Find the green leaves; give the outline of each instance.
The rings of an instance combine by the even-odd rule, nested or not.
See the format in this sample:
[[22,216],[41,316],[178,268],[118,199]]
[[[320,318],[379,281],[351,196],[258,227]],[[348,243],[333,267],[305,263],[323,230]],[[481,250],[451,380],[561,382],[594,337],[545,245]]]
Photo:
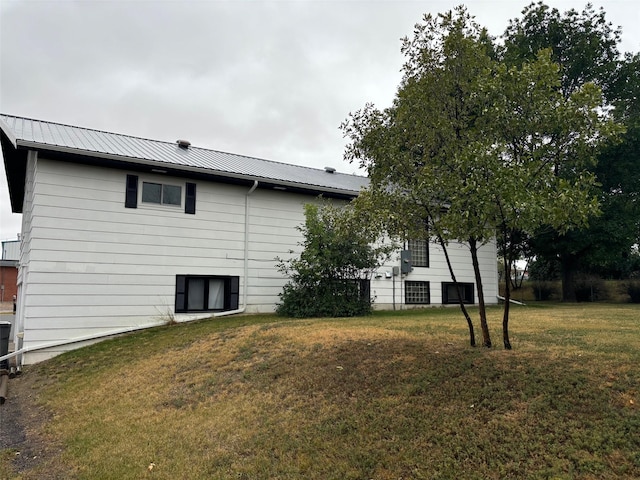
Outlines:
[[[604,10],[595,11],[590,4],[581,12],[572,9],[562,13],[541,3],[530,4],[520,18],[512,20],[504,35],[503,57],[506,64],[523,69],[540,50],[547,49],[559,68],[560,87],[558,91],[564,100],[559,104],[558,121],[552,146],[563,161],[554,163],[554,174],[570,182],[575,182],[585,189],[591,183],[592,192],[591,203],[597,196],[602,214],[589,217],[588,213],[578,208],[570,226],[559,226],[552,240],[546,234],[539,242],[534,238],[535,255],[551,259],[562,258],[565,268],[582,268],[610,275],[613,270],[600,268],[605,263],[619,266],[621,257],[627,257],[640,236],[637,226],[638,208],[633,202],[639,191],[640,165],[638,161],[638,102],[640,62],[638,55],[627,54],[622,58],[618,49],[621,32],[606,21]],[[573,197],[574,204],[568,203],[565,211],[581,204],[581,200]],[[558,204],[554,209],[558,220],[562,215],[562,208]],[[568,281],[572,276],[565,270],[563,278]]]
[[[541,4],[527,7],[523,21],[513,21],[507,31],[504,48],[493,43],[483,28],[476,24],[463,6],[436,17],[428,15],[415,27],[413,38],[403,38],[402,51],[406,58],[402,79],[392,106],[382,111],[369,104],[349,117],[341,128],[350,141],[344,157],[367,168],[372,183],[364,197],[369,205],[378,209],[378,217],[391,236],[406,237],[416,233],[416,225],[430,225],[430,231],[444,239],[468,243],[473,257],[475,246],[497,238],[507,266],[523,251],[525,241],[544,225],[564,232],[586,225],[599,211],[597,181],[591,170],[604,143],[624,130],[614,120],[603,99],[601,88],[590,80],[598,80],[597,72],[608,71],[617,35],[589,6],[581,15],[574,12],[564,20],[556,12]],[[563,35],[575,35],[574,57],[565,57]],[[588,55],[598,65],[584,65],[577,53]],[[580,22],[593,22],[591,31],[581,31]],[[558,44],[549,45],[544,35],[552,35]],[[480,299],[481,279],[476,277]],[[588,49],[592,39],[600,42]]]
[[612,27],[611,23],[606,21],[603,8],[596,12],[589,3],[581,13],[573,9],[561,14],[557,9],[549,7],[540,2],[531,4],[524,9],[522,17],[511,21],[505,32],[502,53],[505,62],[510,65],[520,65],[524,62],[531,61],[540,50],[550,48],[552,61],[559,65],[560,70],[561,92],[565,98],[578,90],[586,83],[595,81],[603,90],[608,91],[619,53],[617,47],[620,37],[620,31]]
[[364,205],[357,207],[349,204],[338,206],[325,202],[320,205],[314,204],[305,204],[305,224],[298,229],[304,234],[303,249],[299,257],[279,261],[278,268],[281,273],[290,276],[291,280],[284,288],[278,308],[278,314],[294,317],[349,316],[368,314],[371,309],[371,299],[366,285],[376,267],[383,262],[394,248],[394,244],[377,242],[380,230],[376,219]]

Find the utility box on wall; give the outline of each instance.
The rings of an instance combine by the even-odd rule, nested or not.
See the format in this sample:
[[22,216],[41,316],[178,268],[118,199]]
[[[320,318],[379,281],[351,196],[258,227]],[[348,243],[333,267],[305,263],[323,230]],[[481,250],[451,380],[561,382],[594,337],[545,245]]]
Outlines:
[[411,256],[411,252],[408,250],[402,250],[401,253],[401,270],[402,274],[407,274],[411,272],[413,268],[412,265]]

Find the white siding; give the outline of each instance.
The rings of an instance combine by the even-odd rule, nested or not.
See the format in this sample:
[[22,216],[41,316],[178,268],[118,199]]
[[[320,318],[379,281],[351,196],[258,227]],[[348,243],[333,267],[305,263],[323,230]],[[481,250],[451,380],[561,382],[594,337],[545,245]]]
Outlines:
[[[102,332],[161,323],[174,313],[176,274],[240,276],[241,305],[243,301],[245,202],[249,187],[198,181],[196,215],[184,214],[184,208],[150,205],[139,202],[136,209],[124,208],[126,172],[116,170],[38,159],[29,169],[24,221],[25,262],[29,264],[29,280],[23,305],[25,347],[77,338]],[[295,227],[304,221],[302,205],[312,197],[258,189],[250,195],[249,290],[247,311],[273,311],[285,279],[275,270],[276,256],[284,257],[301,237]],[[139,174],[141,181],[182,184],[184,194],[184,180],[160,175]],[[178,321],[193,318],[193,314],[178,314]],[[50,349],[50,354],[70,348],[62,346]],[[36,357],[28,354],[27,363]]]
[[[452,282],[451,278],[441,246],[435,243],[429,243],[429,267],[415,267],[409,274],[388,278],[386,272],[393,272],[393,266],[401,267],[399,255],[393,255],[391,261],[377,270],[381,277],[372,279],[371,284],[372,295],[376,297],[375,304],[376,308],[391,308],[393,304],[393,285],[395,281],[395,300],[396,308],[404,308],[405,292],[404,281],[428,281],[430,288],[430,305],[441,305],[443,301],[442,296],[442,283],[448,283]],[[484,297],[487,304],[497,304],[498,287],[497,270],[497,255],[495,242],[480,247],[478,256],[482,275]],[[470,251],[467,245],[452,242],[446,247],[458,282],[474,284],[474,300],[476,304],[478,295],[471,261]],[[409,308],[414,308],[422,305],[410,305]]]
[[[24,319],[24,346],[29,347],[161,323],[174,314],[176,275],[227,275],[240,277],[240,305],[244,302],[244,278],[245,200],[249,202],[247,312],[272,312],[286,279],[276,269],[277,258],[290,258],[290,250],[299,251],[300,233],[296,228],[304,222],[303,204],[317,201],[316,197],[258,188],[248,198],[249,187],[202,181],[197,182],[196,215],[184,214],[184,208],[138,203],[137,208],[124,208],[126,171],[40,159],[29,158],[23,220],[22,269],[21,273],[23,298],[21,308]],[[430,244],[430,267],[416,269],[405,277],[396,277],[395,304],[401,306],[404,302],[403,280],[429,280],[431,288],[431,304],[441,304],[441,282],[451,281],[439,247]],[[491,302],[497,293],[496,253],[492,243],[481,250],[486,299]],[[390,308],[393,303],[393,281],[383,275],[400,261],[396,258],[379,270],[383,278],[372,280],[371,290],[379,307]],[[448,249],[460,281],[474,282],[468,249],[457,244]],[[80,342],[26,355],[25,362],[29,363],[84,344]],[[163,175],[138,173],[139,180],[182,185],[184,194],[184,179]],[[197,316],[192,314],[177,314],[176,319],[184,322]]]
[[20,349],[26,344],[21,334],[25,331],[25,324],[29,274],[30,268],[30,261],[32,230],[32,220],[34,204],[34,196],[36,179],[38,164],[38,157],[36,151],[29,151],[27,157],[27,163],[25,181],[25,189],[22,208],[21,243],[20,246],[20,258],[17,282],[17,306],[15,320],[14,337],[13,339],[16,349]]

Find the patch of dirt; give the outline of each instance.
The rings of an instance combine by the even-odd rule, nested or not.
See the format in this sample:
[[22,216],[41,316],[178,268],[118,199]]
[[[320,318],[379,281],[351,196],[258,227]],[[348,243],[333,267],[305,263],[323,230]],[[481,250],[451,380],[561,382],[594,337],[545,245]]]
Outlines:
[[14,455],[12,466],[16,474],[25,479],[35,478],[42,479],[50,479],[69,478],[68,474],[62,474],[49,468],[43,469],[37,468],[48,463],[62,451],[59,447],[46,438],[44,428],[51,418],[51,414],[38,404],[34,392],[35,377],[26,372],[19,376],[9,380],[7,398],[4,404],[0,406],[0,451],[9,449]]

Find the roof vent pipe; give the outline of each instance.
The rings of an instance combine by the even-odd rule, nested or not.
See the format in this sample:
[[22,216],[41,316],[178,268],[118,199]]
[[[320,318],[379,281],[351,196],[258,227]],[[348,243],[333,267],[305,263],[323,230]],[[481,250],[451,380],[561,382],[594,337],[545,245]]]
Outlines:
[[332,167],[324,167],[325,172],[332,174],[335,173],[336,169]]
[[180,139],[176,142],[180,148],[187,149],[189,148],[191,144],[189,141],[181,139]]

